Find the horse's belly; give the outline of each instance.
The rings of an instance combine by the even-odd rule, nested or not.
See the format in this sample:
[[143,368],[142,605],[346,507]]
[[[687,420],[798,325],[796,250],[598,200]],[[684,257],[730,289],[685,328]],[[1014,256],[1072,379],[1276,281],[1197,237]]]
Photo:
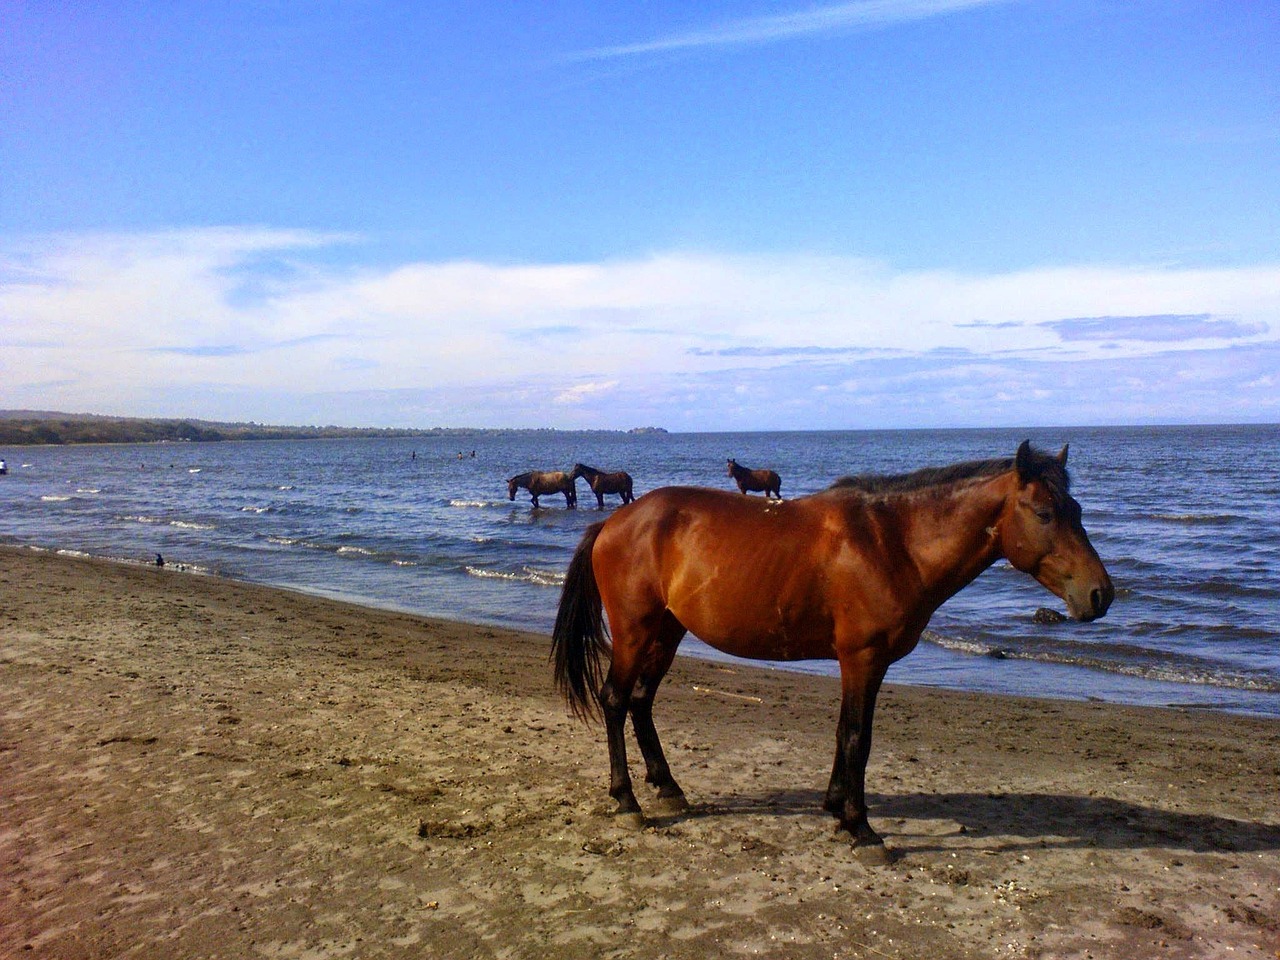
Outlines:
[[699,603],[696,598],[673,602],[668,608],[696,638],[722,652],[743,658],[787,661],[807,659],[834,659],[833,630],[818,610],[810,608],[798,614],[788,614],[785,605],[761,603],[749,595],[741,598],[739,603],[725,603],[722,599],[713,604]]

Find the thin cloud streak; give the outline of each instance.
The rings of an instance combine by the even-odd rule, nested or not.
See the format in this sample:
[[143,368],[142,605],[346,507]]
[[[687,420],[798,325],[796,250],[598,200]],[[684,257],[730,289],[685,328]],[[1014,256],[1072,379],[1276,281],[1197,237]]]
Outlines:
[[918,21],[979,7],[1012,2],[1012,0],[861,0],[857,2],[814,8],[793,13],[745,19],[710,28],[639,43],[596,48],[571,56],[572,61],[597,61],[697,48],[754,45],[822,34],[845,29],[883,27]]
[[1255,323],[1245,323],[1202,314],[1186,316],[1169,315],[1124,317],[1070,318],[1043,324],[1055,331],[1065,341],[1118,341],[1183,342],[1205,339],[1210,340],[1246,339],[1265,332],[1265,326]]

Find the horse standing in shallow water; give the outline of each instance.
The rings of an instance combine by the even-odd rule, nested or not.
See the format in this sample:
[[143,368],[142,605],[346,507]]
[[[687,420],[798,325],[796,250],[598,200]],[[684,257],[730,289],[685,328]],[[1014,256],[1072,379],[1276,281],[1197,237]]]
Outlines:
[[571,474],[575,479],[580,476],[586,479],[589,486],[598,499],[598,509],[604,509],[604,494],[619,494],[624,505],[633,501],[633,481],[629,474],[622,471],[607,473],[581,463],[575,463]]
[[746,494],[750,491],[763,491],[767,500],[771,494],[780,500],[780,477],[775,471],[767,469],[751,469],[740,466],[733,458],[727,460],[727,475],[735,480],[741,493]]
[[514,501],[518,489],[522,487],[528,489],[531,495],[533,508],[539,507],[538,497],[543,494],[564,493],[566,500],[566,509],[576,509],[576,481],[568,472],[562,471],[547,472],[541,471],[530,471],[508,479],[509,500]]
[[842,698],[834,763],[824,802],[861,857],[875,864],[892,859],[866,817],[865,778],[876,699],[889,665],[911,652],[934,611],[1001,557],[1063,599],[1075,620],[1101,618],[1114,598],[1113,584],[1082,526],[1080,506],[1069,494],[1065,447],[1055,458],[1022,443],[1013,459],[972,462],[892,477],[849,477],[816,494],[776,504],[704,488],[670,487],[655,490],[588,529],[569,566],[553,634],[554,677],[573,712],[585,718],[602,711],[610,756],[610,793],[618,803],[618,815],[643,823],[626,763],[625,722],[629,712],[660,812],[675,815],[689,806],[668,765],[652,719],[653,698],[687,630],[725,653],[756,660],[836,659],[840,667]]

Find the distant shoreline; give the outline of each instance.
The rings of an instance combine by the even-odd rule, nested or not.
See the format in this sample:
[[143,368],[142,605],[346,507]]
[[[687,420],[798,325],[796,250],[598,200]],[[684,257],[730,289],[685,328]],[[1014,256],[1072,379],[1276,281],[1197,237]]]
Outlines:
[[[18,410],[0,410],[0,446],[50,446],[115,443],[197,443],[237,441],[375,438],[407,438],[470,437],[565,432],[552,428],[478,428],[462,427],[394,428],[270,425],[253,422],[221,422],[187,418],[139,418]],[[667,434],[662,427],[637,427],[630,430],[586,430],[591,433]]]

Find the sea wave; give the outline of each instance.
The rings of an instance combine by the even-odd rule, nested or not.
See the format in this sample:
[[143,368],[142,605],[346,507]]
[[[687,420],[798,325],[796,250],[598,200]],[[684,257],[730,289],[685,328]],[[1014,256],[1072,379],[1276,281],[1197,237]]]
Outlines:
[[281,546],[317,551],[353,560],[367,560],[386,563],[399,567],[413,567],[421,565],[420,561],[398,552],[385,551],[363,545],[327,543],[303,538],[278,535],[269,535],[263,538],[266,542]]
[[516,582],[529,583],[541,586],[562,587],[565,581],[565,574],[559,571],[539,569],[525,565],[518,571],[507,571],[484,568],[468,565],[464,568],[468,574],[474,577],[485,579],[506,580]]
[[945,635],[926,630],[921,639],[950,651],[1001,660],[1018,660],[1089,669],[1148,680],[1216,687],[1266,693],[1280,693],[1280,679],[1260,674],[1241,673],[1191,659],[1168,659],[1161,661],[1108,657],[1076,649],[1023,648]]
[[123,515],[116,518],[120,521],[156,525],[167,525],[177,528],[199,530],[212,530],[217,529],[216,525],[206,523],[140,515]]
[[40,498],[42,502],[65,502],[74,499],[69,495],[44,495]]
[[1223,526],[1241,522],[1244,518],[1237,515],[1229,514],[1170,513],[1155,513],[1147,516],[1146,518],[1174,524]]
[[1262,600],[1280,600],[1280,588],[1269,584],[1247,584],[1222,578],[1213,578],[1208,580],[1187,584],[1187,589],[1194,593],[1222,599],[1243,598]]

